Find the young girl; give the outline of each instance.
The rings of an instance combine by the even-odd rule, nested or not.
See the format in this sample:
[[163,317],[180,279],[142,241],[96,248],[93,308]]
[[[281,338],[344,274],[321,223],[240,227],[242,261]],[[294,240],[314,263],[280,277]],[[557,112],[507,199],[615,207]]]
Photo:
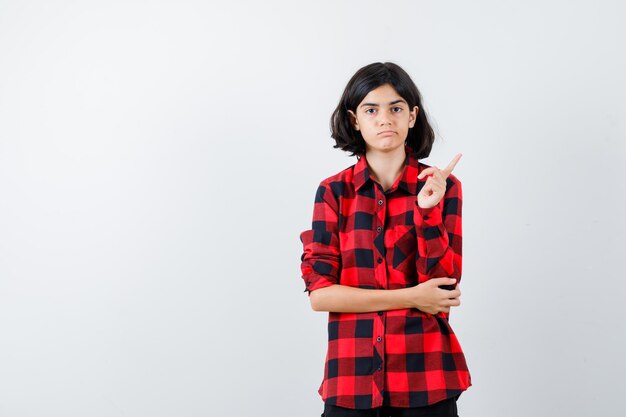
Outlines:
[[421,106],[421,95],[408,74],[397,65],[388,62],[370,64],[358,70],[348,83],[331,120],[333,145],[357,157],[357,163],[321,181],[315,195],[312,228],[299,234],[303,247],[301,270],[313,310],[328,312],[328,346],[322,383],[318,391],[324,402],[324,417],[355,416],[457,416],[456,400],[472,383],[461,347],[448,322],[450,307],[460,305],[458,284],[461,278],[462,242],[461,214],[462,204],[461,182],[451,173],[462,154],[458,154],[444,170],[418,161],[429,156],[435,135]]

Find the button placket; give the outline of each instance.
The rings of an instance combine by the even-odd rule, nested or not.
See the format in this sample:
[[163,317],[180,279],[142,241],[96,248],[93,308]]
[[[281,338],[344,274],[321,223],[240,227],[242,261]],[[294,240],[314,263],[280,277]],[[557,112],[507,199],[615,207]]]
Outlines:
[[[374,331],[373,345],[380,362],[374,365],[374,383],[382,389],[384,385],[384,374],[383,369],[385,353],[384,345],[382,336],[385,332],[385,311],[379,311]],[[375,237],[383,240],[382,246],[384,244],[384,238],[386,218],[386,210],[385,197],[377,192],[374,201],[374,209],[377,221]],[[387,288],[387,274],[384,256],[385,252],[384,247],[376,254],[375,266],[376,273],[380,288]],[[379,399],[382,403],[382,398]]]
[[388,282],[386,261],[385,235],[387,232],[386,226],[387,218],[386,212],[387,210],[386,197],[380,188],[375,189],[373,198],[370,202],[370,206],[374,213],[374,218],[375,222],[373,225],[372,230],[374,241],[374,272],[375,278],[378,284],[378,288],[384,289],[388,287]]

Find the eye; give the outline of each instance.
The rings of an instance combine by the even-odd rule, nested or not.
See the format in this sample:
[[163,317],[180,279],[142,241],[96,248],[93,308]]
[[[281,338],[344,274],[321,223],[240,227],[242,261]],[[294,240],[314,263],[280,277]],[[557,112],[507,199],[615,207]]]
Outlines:
[[[368,114],[373,114],[374,111],[375,113],[375,109],[373,108],[369,108],[365,110],[365,113]],[[371,113],[370,111],[371,109]]]
[[402,111],[402,107],[399,107],[395,106],[397,107],[393,107],[392,111],[397,113]]

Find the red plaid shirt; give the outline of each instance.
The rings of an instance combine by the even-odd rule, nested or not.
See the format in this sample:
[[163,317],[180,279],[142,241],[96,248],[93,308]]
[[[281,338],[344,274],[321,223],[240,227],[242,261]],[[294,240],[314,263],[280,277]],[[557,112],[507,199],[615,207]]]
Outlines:
[[[407,145],[404,171],[386,193],[369,174],[366,158],[362,156],[357,163],[322,181],[315,196],[312,229],[303,231],[300,236],[304,250],[301,259],[302,276],[308,292],[335,284],[371,289],[394,289],[410,287],[436,277],[453,277],[460,281],[462,260],[462,233],[461,222],[462,194],[460,181],[452,174],[448,177],[445,195],[437,206],[424,210],[417,205],[416,198],[427,178],[418,181],[417,174],[427,166],[410,155],[411,150]],[[461,347],[448,322],[449,313],[429,314],[413,308],[365,313],[329,313],[328,330],[328,344],[323,381],[319,389],[322,399],[329,404],[356,409],[368,409],[386,405],[394,407],[415,407],[428,405],[459,394],[471,385],[471,379]]]

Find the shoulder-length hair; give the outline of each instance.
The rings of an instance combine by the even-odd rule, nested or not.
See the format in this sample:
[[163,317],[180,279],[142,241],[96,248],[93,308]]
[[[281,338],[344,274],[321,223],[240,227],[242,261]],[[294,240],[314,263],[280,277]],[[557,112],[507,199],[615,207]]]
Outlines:
[[330,123],[331,137],[337,142],[332,148],[340,148],[359,158],[366,153],[365,142],[360,131],[354,129],[348,110],[352,110],[356,115],[357,107],[369,92],[385,84],[390,84],[403,99],[407,101],[410,111],[414,106],[418,106],[417,120],[413,128],[410,128],[405,142],[409,147],[416,158],[425,158],[429,156],[435,137],[434,132],[428,121],[427,115],[422,105],[422,97],[417,87],[408,74],[399,66],[391,62],[379,63],[370,64],[359,69],[349,81],[336,108],[332,114]]

